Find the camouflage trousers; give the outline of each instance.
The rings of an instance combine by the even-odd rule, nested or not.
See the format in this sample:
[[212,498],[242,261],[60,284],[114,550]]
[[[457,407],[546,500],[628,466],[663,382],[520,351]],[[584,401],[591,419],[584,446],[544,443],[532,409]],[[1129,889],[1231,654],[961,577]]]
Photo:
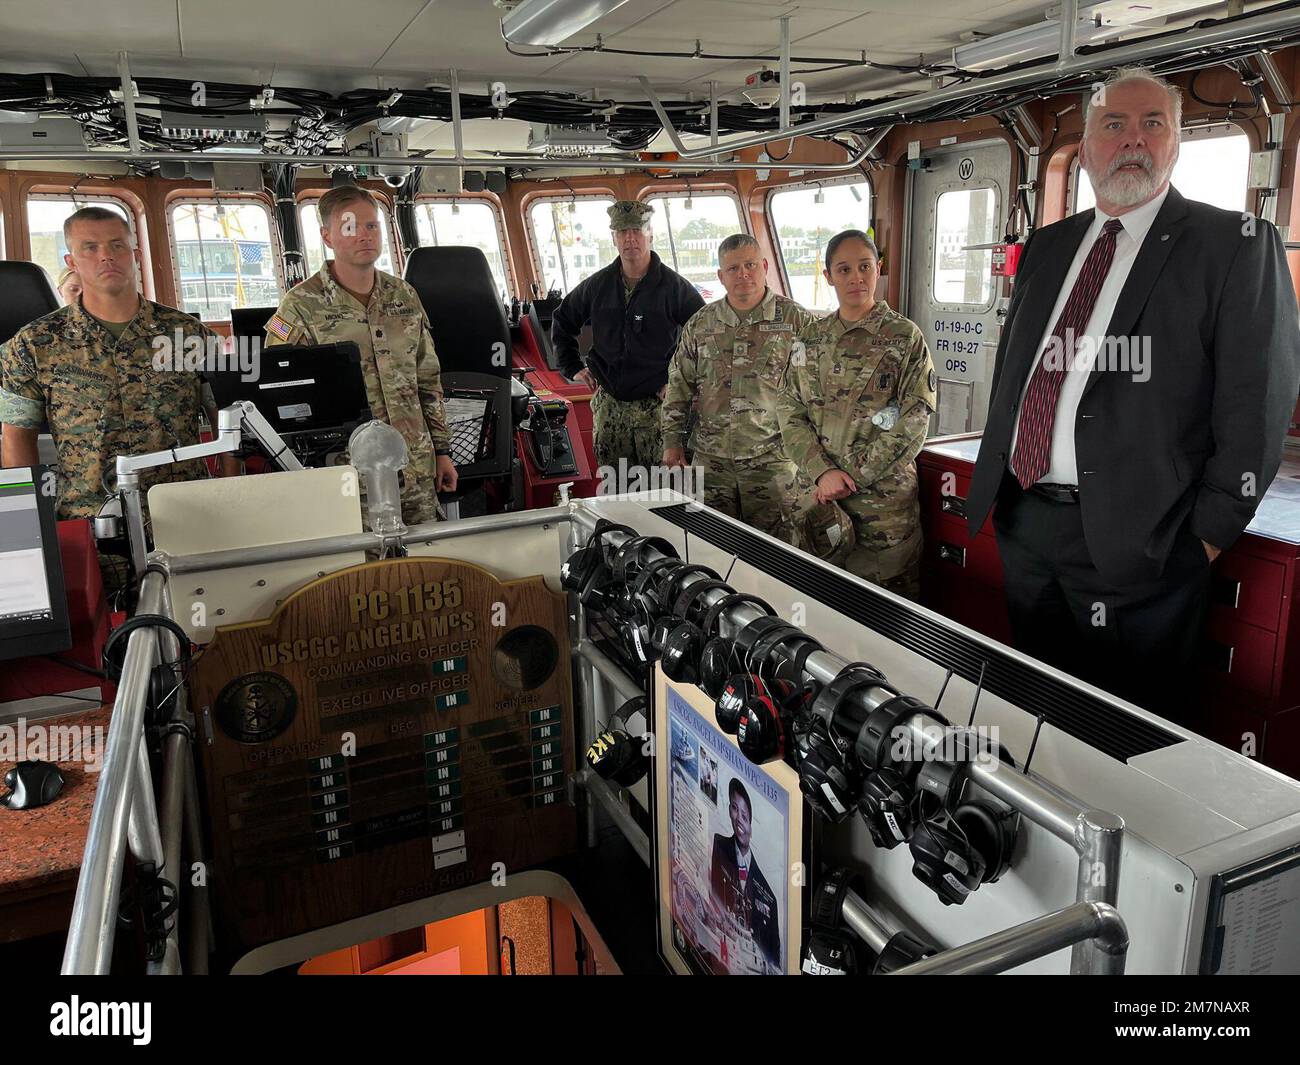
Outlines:
[[794,490],[795,470],[793,464],[783,457],[739,461],[713,457],[697,453],[692,461],[699,468],[703,502],[709,506],[788,543],[793,542],[790,512]]
[[906,500],[901,507],[880,508],[853,496],[839,502],[853,520],[855,543],[853,548],[838,565],[853,574],[912,600],[920,601],[920,567],[923,543],[918,499]]
[[663,452],[660,419],[661,400],[656,397],[627,401],[616,400],[603,389],[598,389],[590,402],[593,419],[594,448],[597,465],[617,469],[621,457],[628,467],[641,466],[648,471],[661,464]]

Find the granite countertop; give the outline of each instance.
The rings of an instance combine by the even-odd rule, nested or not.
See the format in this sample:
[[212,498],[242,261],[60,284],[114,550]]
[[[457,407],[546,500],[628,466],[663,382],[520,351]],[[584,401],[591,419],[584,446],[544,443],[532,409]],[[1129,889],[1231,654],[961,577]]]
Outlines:
[[[65,785],[59,796],[47,806],[17,811],[0,806],[0,899],[11,893],[29,894],[33,888],[48,884],[51,890],[64,888],[75,882],[80,866],[98,782],[98,773],[87,772],[85,761],[58,761],[65,777]],[[75,714],[27,721],[28,737],[37,726],[49,730],[51,725],[101,729],[105,741],[112,707],[103,706]],[[0,779],[16,762],[11,761],[0,761]],[[17,726],[11,720],[0,727],[12,730]],[[95,750],[102,760],[104,749],[101,743]],[[12,735],[5,746],[11,747]]]
[[[1300,546],[1300,454],[1288,448],[1275,479],[1266,492],[1246,532]],[[981,434],[971,433],[933,439],[925,444],[925,451],[948,458],[974,463],[979,450]]]

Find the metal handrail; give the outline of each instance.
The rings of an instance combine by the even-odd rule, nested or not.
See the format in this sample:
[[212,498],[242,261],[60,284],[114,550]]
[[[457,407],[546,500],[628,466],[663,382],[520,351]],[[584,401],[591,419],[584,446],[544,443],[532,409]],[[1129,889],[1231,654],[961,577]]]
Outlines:
[[986,975],[999,973],[1070,946],[1092,943],[1101,962],[1096,971],[1101,975],[1123,975],[1129,943],[1127,928],[1121,916],[1113,906],[1096,902],[1079,902],[1070,906],[904,966],[889,975]]
[[[145,829],[146,810],[135,815],[137,785],[147,790],[152,801],[147,759],[140,758],[146,702],[152,671],[160,659],[158,629],[142,627],[129,635],[108,733],[103,766],[100,774],[85,845],[61,971],[65,974],[107,974],[114,942],[129,822],[137,816],[136,830]],[[163,575],[150,572],[142,579],[138,610],[145,613],[160,613],[163,607]],[[157,831],[156,814],[153,830]]]

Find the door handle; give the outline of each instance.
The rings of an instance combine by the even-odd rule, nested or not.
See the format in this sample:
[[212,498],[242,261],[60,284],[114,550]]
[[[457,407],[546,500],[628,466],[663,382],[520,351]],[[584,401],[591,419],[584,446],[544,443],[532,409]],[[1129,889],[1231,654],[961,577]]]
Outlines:
[[966,501],[964,497],[954,496],[941,496],[941,512],[953,514],[962,518],[966,517],[965,504]]
[[938,548],[940,560],[964,568],[965,562],[965,548],[944,542],[940,542]]

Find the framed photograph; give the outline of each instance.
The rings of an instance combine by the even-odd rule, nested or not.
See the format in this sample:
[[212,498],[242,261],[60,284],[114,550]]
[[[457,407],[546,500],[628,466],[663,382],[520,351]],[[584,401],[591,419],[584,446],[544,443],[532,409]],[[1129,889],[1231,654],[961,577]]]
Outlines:
[[781,761],[756,766],[743,755],[734,739],[716,726],[712,701],[695,686],[670,680],[656,667],[654,713],[654,833],[660,953],[672,970],[682,974],[794,974],[799,972],[806,890],[803,803],[795,770]]

